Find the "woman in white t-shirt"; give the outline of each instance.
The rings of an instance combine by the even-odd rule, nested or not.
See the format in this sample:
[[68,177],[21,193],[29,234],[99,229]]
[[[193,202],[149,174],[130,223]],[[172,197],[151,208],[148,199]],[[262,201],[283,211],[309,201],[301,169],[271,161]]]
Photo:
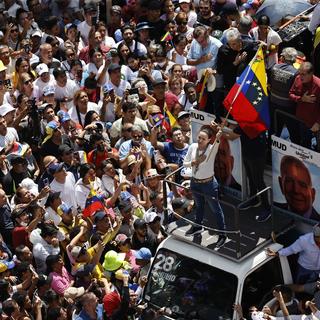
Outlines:
[[271,69],[273,65],[278,64],[278,47],[282,40],[278,33],[270,27],[270,20],[268,16],[262,14],[259,18],[257,22],[258,26],[252,29],[250,33],[254,39],[262,42],[266,44],[264,47],[265,61],[267,70]]
[[108,36],[108,32],[105,24],[103,21],[99,21],[97,25],[97,31],[100,32],[102,39],[102,44],[106,46],[107,47],[111,48],[115,47],[116,43],[114,39],[112,37]]
[[95,48],[90,49],[89,54],[89,56],[90,62],[88,63],[86,71],[87,71],[90,77],[96,77],[97,73],[98,75],[98,71],[104,64],[104,59],[102,51],[99,47]]
[[179,35],[174,36],[173,38],[173,42],[174,48],[170,50],[167,54],[168,59],[175,63],[177,63],[183,65],[187,65],[187,42],[188,44],[187,39],[185,35],[177,34]]
[[179,8],[177,8],[176,12],[184,12],[187,14],[188,20],[188,25],[189,27],[193,27],[197,20],[197,15],[195,11],[193,9],[193,5],[191,2],[191,0],[179,0]]
[[99,109],[97,104],[89,101],[87,93],[83,90],[79,90],[74,94],[73,103],[74,105],[68,112],[71,118],[71,120],[79,124],[83,127],[85,122],[85,117],[88,111],[93,110],[99,113]]

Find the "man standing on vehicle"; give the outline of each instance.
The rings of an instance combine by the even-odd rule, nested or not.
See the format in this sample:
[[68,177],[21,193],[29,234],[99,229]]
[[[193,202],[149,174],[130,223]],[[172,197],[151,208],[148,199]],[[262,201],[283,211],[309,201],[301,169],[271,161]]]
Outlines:
[[299,253],[297,273],[296,276],[296,283],[301,284],[317,281],[320,271],[320,258],[319,260],[320,252],[320,225],[318,224],[313,227],[313,232],[308,233],[301,236],[291,245],[276,252],[269,248],[268,247],[266,252],[268,256],[288,256]]

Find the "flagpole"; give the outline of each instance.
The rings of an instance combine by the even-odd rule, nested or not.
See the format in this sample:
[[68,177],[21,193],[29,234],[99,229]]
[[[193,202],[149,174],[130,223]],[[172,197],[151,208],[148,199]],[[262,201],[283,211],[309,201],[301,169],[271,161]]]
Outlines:
[[251,66],[253,61],[256,59],[259,50],[262,46],[262,44],[260,44],[255,55],[252,59],[248,65],[248,70],[247,71],[244,78],[239,87],[231,103],[230,107],[224,120],[221,127],[222,128],[224,127],[226,123],[231,111],[232,111],[233,107],[233,105],[235,101],[238,97],[250,72],[250,68],[249,66]]
[[[248,70],[247,71],[244,78],[239,87],[232,101],[226,116],[223,121],[221,125],[220,130],[222,130],[226,124],[226,123],[231,112],[235,101],[239,95],[249,74],[250,72],[250,68],[249,66],[251,66],[253,62],[256,58],[260,48],[262,47],[262,44],[260,44],[254,56],[248,65]],[[217,139],[215,138],[214,142],[206,161],[210,158],[213,148],[217,142]]]

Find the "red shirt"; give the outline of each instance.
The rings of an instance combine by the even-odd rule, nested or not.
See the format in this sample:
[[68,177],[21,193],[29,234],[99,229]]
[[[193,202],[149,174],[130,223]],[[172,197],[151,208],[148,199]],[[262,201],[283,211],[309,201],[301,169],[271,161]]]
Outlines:
[[[289,92],[289,98],[295,102],[297,106],[296,109],[296,117],[300,120],[310,129],[315,123],[320,123],[320,78],[313,76],[312,81],[306,84],[302,84],[300,75],[297,75],[293,84]],[[316,99],[316,103],[308,103],[301,100],[302,96],[306,93],[309,95],[315,95]]]
[[20,245],[25,245],[30,247],[29,236],[28,232],[26,231],[26,227],[20,226],[18,226],[13,229],[12,236],[13,247],[15,248]]

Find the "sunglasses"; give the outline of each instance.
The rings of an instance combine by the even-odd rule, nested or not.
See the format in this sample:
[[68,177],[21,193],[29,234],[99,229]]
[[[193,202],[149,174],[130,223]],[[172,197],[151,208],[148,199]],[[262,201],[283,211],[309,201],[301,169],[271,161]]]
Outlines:
[[187,21],[183,21],[181,22],[177,22],[178,25],[187,25],[188,22]]
[[11,33],[18,32],[18,29],[11,29],[10,31]]
[[132,128],[126,128],[128,129],[123,129],[124,132],[131,132],[132,130]]
[[143,136],[142,134],[140,135],[132,135],[132,138],[136,139],[140,139],[144,137]]
[[32,80],[30,79],[28,80],[27,80],[23,83],[26,85],[30,84],[31,82],[32,84]]

